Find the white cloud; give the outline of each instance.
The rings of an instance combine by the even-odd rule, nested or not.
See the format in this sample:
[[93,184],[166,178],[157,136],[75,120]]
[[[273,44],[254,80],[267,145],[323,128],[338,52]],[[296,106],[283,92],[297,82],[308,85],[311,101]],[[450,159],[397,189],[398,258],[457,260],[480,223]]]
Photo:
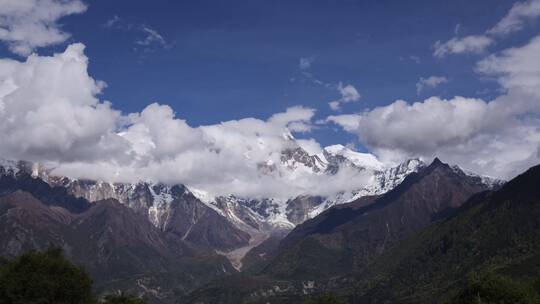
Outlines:
[[296,141],[300,146],[303,149],[311,155],[314,155],[319,154],[323,152],[323,148],[321,146],[315,139],[311,138],[309,139],[296,139]]
[[[183,183],[195,188],[222,195],[231,194],[250,197],[272,197],[285,198],[305,193],[326,194],[356,188],[363,183],[364,173],[345,170],[338,175],[333,177],[315,175],[307,171],[290,172],[279,166],[283,150],[300,146],[313,151],[321,151],[320,145],[314,139],[294,141],[291,136],[291,124],[309,124],[315,110],[302,107],[292,107],[281,113],[274,114],[267,120],[248,118],[193,128],[186,125],[184,121],[176,118],[168,106],[153,104],[143,111],[140,117],[146,116],[150,108],[155,124],[139,119],[139,114],[135,115],[135,124],[131,126],[123,133],[123,137],[129,137],[137,140],[146,144],[137,150],[137,160],[130,166],[116,166],[116,170],[120,170],[119,176],[123,178],[135,177],[142,179],[148,178],[167,183]],[[113,171],[109,163],[97,164],[88,167],[104,165],[105,170],[90,169],[94,172],[105,172],[108,179]],[[77,166],[66,171],[72,164],[62,167],[64,173],[88,172]],[[268,166],[268,172],[262,174],[260,166]],[[98,175],[93,178],[104,178]]]
[[149,180],[171,184],[181,183],[213,194],[285,198],[301,194],[327,195],[346,190],[357,189],[367,180],[366,173],[345,169],[332,177],[314,174],[308,170],[291,171],[281,164],[282,151],[291,148],[303,147],[313,153],[322,151],[320,145],[313,139],[293,141],[293,132],[308,132],[313,128],[312,119],[315,113],[314,109],[299,106],[291,107],[264,120],[252,118],[228,121],[213,125],[193,127],[175,113],[171,107],[156,103],[150,104],[140,112],[124,115],[114,109],[110,103],[101,101],[98,97],[105,84],[90,77],[87,71],[88,60],[82,44],[72,44],[62,53],[51,56],[30,55],[24,62],[0,58],[0,157],[42,162],[55,167],[53,173],[78,178],[99,179],[114,182],[133,182]]
[[300,70],[305,70],[309,69],[315,60],[315,58],[313,57],[301,57],[299,61],[299,66]]
[[497,55],[491,55],[478,63],[476,69],[480,73],[490,76],[496,77],[500,85],[507,90],[516,90],[525,91],[531,94],[540,95],[540,36],[534,38],[525,46],[517,48],[511,48],[504,51]]
[[[87,74],[87,59],[83,54],[84,45],[74,44],[67,48],[65,52],[51,57],[30,56],[23,62],[0,58],[0,138],[2,155],[17,158],[38,159],[60,161],[82,158],[89,159],[99,158],[104,152],[114,154],[120,159],[123,154],[122,150],[126,143],[112,132],[116,129],[117,120],[120,114],[111,108],[109,103],[100,102],[96,97],[104,87],[104,83],[96,81]],[[84,148],[87,146],[94,146],[94,152]]]
[[37,48],[48,46],[64,42],[71,36],[62,30],[57,21],[65,16],[81,13],[85,11],[87,7],[82,1],[76,0],[0,0],[0,39],[8,44],[10,50],[15,53],[22,56],[27,56]]
[[420,102],[410,103],[399,100],[387,106],[379,107],[362,113],[343,116],[332,116],[327,119],[342,126],[346,130],[354,133],[384,161],[395,161],[412,156],[422,156],[427,158],[438,156],[448,161],[484,174],[507,178],[539,162],[538,150],[540,146],[540,93],[538,89],[540,82],[540,65],[535,63],[540,62],[540,37],[536,37],[523,47],[509,49],[478,62],[477,70],[484,75],[496,78],[502,87],[506,89],[506,93],[490,101],[475,98],[455,97],[448,100],[432,97]]
[[341,106],[340,108],[340,102],[338,101],[332,101],[328,103],[330,108],[335,111],[336,111],[340,110]]
[[153,160],[160,160],[174,157],[178,154],[191,149],[199,149],[201,145],[200,139],[202,135],[201,131],[190,127],[184,120],[176,119],[173,110],[169,106],[153,103],[148,106],[140,113],[134,113],[129,116],[130,125],[125,131],[121,133],[123,138],[127,139],[132,144],[134,152],[141,156],[151,156]]
[[[289,108],[266,119],[247,118],[198,127],[191,126],[167,105],[153,103],[138,113],[123,115],[107,102],[99,100],[99,94],[106,85],[88,75],[88,61],[82,44],[72,44],[63,53],[48,57],[31,55],[24,62],[0,58],[0,153],[2,157],[54,163],[58,174],[112,181],[135,181],[147,179],[168,183],[182,183],[217,194],[232,194],[255,197],[288,197],[300,194],[329,194],[333,192],[358,188],[366,177],[357,171],[340,170],[337,176],[316,175],[298,170],[293,173],[279,168],[281,153],[284,149],[300,146],[313,153],[322,149],[314,139],[293,141],[291,132],[308,132],[313,129],[314,109],[298,106]],[[410,156],[440,156],[445,160],[479,172],[504,177],[510,176],[537,162],[540,143],[539,118],[540,38],[534,38],[529,44],[490,56],[478,63],[477,70],[482,75],[495,78],[505,90],[505,94],[491,101],[473,98],[457,97],[447,100],[434,97],[412,104],[401,101],[358,114],[329,116],[326,120],[341,125],[346,130],[357,134],[364,143],[386,161],[395,161]],[[358,101],[361,97],[353,85],[337,85],[341,97],[336,104]],[[259,168],[265,167],[269,171],[263,174]]]
[[528,0],[530,1],[519,2],[513,5],[513,6],[504,18],[499,21],[494,27],[487,31],[488,34],[497,35],[504,35],[521,30],[524,26],[524,23],[534,19],[540,17],[540,0]]
[[280,113],[275,114],[270,117],[269,122],[279,127],[283,128],[287,128],[291,131],[296,132],[306,132],[311,131],[312,127],[311,120],[315,113],[315,109],[299,106],[287,108],[286,112]]
[[328,116],[327,120],[325,121],[335,123],[341,126],[346,131],[351,132],[355,132],[358,130],[359,126],[360,118],[359,120],[359,115],[355,114],[345,114],[341,115],[334,115]]
[[163,35],[154,28],[147,25],[128,22],[119,16],[118,15],[114,15],[106,21],[103,25],[104,28],[109,29],[126,32],[132,33],[137,36],[134,42],[135,46],[134,49],[144,52],[150,52],[154,51],[159,48],[170,48],[169,44]]
[[136,41],[136,44],[144,46],[149,46],[155,44],[163,46],[166,46],[167,44],[165,40],[162,35],[155,30],[147,26],[142,26],[141,30],[145,35],[146,36],[142,39]]
[[441,58],[451,54],[477,53],[481,53],[485,51],[487,47],[491,45],[494,41],[489,37],[481,35],[475,36],[472,35],[461,38],[455,37],[445,42],[438,41],[433,45],[434,51],[434,56]]
[[122,28],[123,21],[118,15],[114,15],[106,21],[103,25],[103,27],[108,28]]
[[421,62],[421,61],[420,57],[414,55],[410,55],[412,56],[409,56],[409,59],[413,61],[417,64],[420,64]]
[[326,82],[317,78],[311,71],[312,66],[315,61],[315,57],[300,57],[298,65],[299,73],[298,77],[292,77],[289,79],[291,83],[297,82],[297,81],[301,82],[305,82],[317,85],[318,86],[329,88],[333,88],[335,85],[331,83]]
[[448,80],[447,78],[443,76],[431,76],[427,78],[425,78],[421,77],[417,83],[416,82],[417,94],[419,94],[426,88],[435,88],[440,85],[449,81]]
[[360,94],[354,86],[349,84],[344,86],[341,82],[337,85],[337,89],[341,96],[341,98],[337,100],[329,102],[329,105],[331,109],[335,111],[340,109],[341,108],[341,104],[346,103],[352,102],[360,100],[361,96]]
[[441,58],[451,54],[477,53],[482,53],[490,46],[495,43],[494,38],[497,36],[503,36],[521,30],[527,21],[531,21],[540,17],[540,0],[529,0],[527,1],[515,3],[506,15],[492,28],[488,30],[482,35],[472,35],[460,38],[458,36],[460,28],[459,23],[454,30],[455,37],[445,42],[437,41],[434,45],[434,56]]
[[339,83],[338,88],[338,90],[342,96],[342,98],[343,102],[347,102],[358,101],[361,97],[360,95],[354,86],[350,85],[351,84],[343,86],[342,83]]

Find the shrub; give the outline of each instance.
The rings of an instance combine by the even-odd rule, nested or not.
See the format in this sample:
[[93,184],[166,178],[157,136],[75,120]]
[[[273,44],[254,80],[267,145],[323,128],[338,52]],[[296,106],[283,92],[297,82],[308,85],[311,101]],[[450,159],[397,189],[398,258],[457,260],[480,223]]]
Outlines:
[[95,299],[92,293],[92,280],[83,269],[74,265],[64,257],[61,250],[57,248],[50,248],[44,252],[31,251],[20,256],[12,261],[4,262],[0,269],[0,304],[25,304],[29,303],[44,304],[48,303],[63,304],[84,304],[95,303]]
[[509,278],[489,273],[485,274],[473,274],[469,279],[466,288],[454,299],[453,303],[468,304],[537,304],[539,300],[538,295],[531,285],[516,281]]

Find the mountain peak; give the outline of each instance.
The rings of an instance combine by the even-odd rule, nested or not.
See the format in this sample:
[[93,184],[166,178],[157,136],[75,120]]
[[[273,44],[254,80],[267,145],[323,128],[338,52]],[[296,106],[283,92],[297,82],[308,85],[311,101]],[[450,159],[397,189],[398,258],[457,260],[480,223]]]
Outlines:
[[356,166],[362,168],[366,168],[378,170],[382,170],[385,166],[376,156],[370,153],[363,153],[355,151],[347,147],[340,144],[325,147],[323,153],[326,158],[341,157],[349,161]]
[[[446,163],[442,161],[437,157],[435,157],[431,163],[426,168],[430,169],[427,171],[430,172],[433,170],[433,169],[438,168],[452,169],[452,167]],[[459,171],[462,171],[460,168]]]
[[443,165],[444,163],[437,157],[435,157],[432,162],[431,165],[436,166]]

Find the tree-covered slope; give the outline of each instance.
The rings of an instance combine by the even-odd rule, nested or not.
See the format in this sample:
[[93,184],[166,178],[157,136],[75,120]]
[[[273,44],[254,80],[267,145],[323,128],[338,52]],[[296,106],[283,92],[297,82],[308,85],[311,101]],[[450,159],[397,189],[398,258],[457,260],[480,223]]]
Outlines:
[[359,275],[361,282],[354,287],[356,301],[363,303],[379,303],[387,301],[401,303],[441,303],[451,301],[464,287],[470,277],[480,273],[495,273],[506,276],[525,282],[537,279],[540,275],[540,166],[536,166],[509,182],[499,191],[474,196],[451,217],[426,229],[419,234],[402,242],[375,261],[368,270]]

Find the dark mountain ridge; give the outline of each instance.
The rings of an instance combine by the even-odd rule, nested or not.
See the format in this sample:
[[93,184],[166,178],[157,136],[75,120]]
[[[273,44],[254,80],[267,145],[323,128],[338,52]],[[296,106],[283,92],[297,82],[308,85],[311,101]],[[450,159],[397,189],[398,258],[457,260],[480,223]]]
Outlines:
[[[81,213],[88,209],[91,205],[87,200],[69,195],[66,188],[58,186],[52,187],[41,179],[37,178],[33,178],[30,174],[24,171],[20,171],[15,174],[3,174],[6,172],[0,172],[0,195],[5,195],[19,190],[27,192],[47,205],[61,207],[73,213]],[[0,170],[4,170],[4,168],[0,166]]]
[[[133,208],[114,199],[109,199],[92,202],[72,194],[89,187],[95,187],[95,183],[71,183],[55,186],[31,175],[26,171],[0,175],[0,220],[2,255],[13,256],[30,249],[42,249],[52,244],[62,247],[71,259],[85,266],[95,277],[99,291],[118,289],[147,294],[156,302],[169,302],[195,290],[185,301],[199,303],[277,302],[296,303],[307,294],[314,294],[325,291],[336,291],[354,300],[389,299],[401,299],[393,294],[386,297],[379,295],[376,286],[390,286],[400,291],[403,285],[394,285],[394,272],[400,272],[402,266],[388,262],[380,263],[401,248],[408,248],[409,240],[437,225],[458,218],[473,202],[464,203],[471,196],[478,200],[497,195],[505,195],[510,199],[517,195],[510,184],[495,194],[486,191],[489,187],[478,178],[435,159],[432,164],[410,174],[394,189],[380,196],[363,197],[351,203],[335,206],[298,226],[280,242],[276,238],[265,242],[248,254],[251,276],[237,273],[223,256],[218,255],[211,249],[221,246],[226,248],[229,244],[246,242],[241,234],[231,237],[229,221],[224,226],[216,211],[200,202],[193,194],[181,187],[160,188],[156,185],[140,188],[133,194],[145,196],[149,200],[137,200],[141,208]],[[151,222],[144,208],[153,208],[159,225]],[[161,198],[168,198],[166,213],[158,213]],[[398,261],[412,252],[401,253],[391,261]],[[204,288],[196,289],[216,279]],[[268,254],[263,260],[256,258]],[[513,187],[519,190],[520,184]]]
[[386,248],[428,225],[443,214],[460,206],[473,194],[487,190],[486,187],[467,177],[467,175],[435,159],[429,166],[408,176],[395,188],[382,196],[362,199],[327,210],[317,217],[298,226],[282,241],[276,257],[262,272],[281,278],[291,278],[314,279],[349,272],[354,269],[359,269],[384,252]]
[[[436,159],[432,164],[416,173],[410,175],[392,191],[377,197],[364,197],[352,203],[336,206],[296,227],[278,246],[273,255],[260,271],[253,272],[251,276],[235,275],[224,281],[216,281],[192,293],[186,300],[189,303],[299,303],[307,295],[330,291],[335,291],[350,299],[352,303],[365,303],[354,299],[360,298],[368,303],[371,299],[367,292],[362,293],[378,283],[372,280],[378,278],[379,270],[371,267],[379,263],[398,248],[405,246],[412,238],[449,217],[458,217],[470,197],[481,198],[491,195],[486,186],[467,174]],[[378,298],[374,297],[374,304]]]
[[355,300],[361,303],[398,302],[403,303],[443,303],[451,301],[463,288],[468,276],[475,273],[487,272],[500,274],[524,281],[532,280],[540,278],[540,203],[540,166],[535,166],[507,183],[499,191],[482,193],[472,197],[450,217],[432,226],[402,243],[389,251],[358,276],[360,282],[354,288]]
[[[12,179],[3,178],[3,186],[0,201],[0,255],[4,257],[13,257],[29,250],[44,249],[52,245],[62,248],[70,259],[86,268],[93,277],[98,292],[109,292],[119,289],[143,294],[158,302],[164,301],[168,302],[212,279],[236,272],[226,258],[202,247],[197,247],[174,234],[159,229],[151,224],[146,217],[112,199],[91,203],[83,199],[75,198],[40,181],[22,178],[20,188],[32,190],[33,194],[16,188]],[[65,209],[62,204],[75,201],[87,207],[82,210]],[[45,202],[35,197],[33,193],[45,200]]]

